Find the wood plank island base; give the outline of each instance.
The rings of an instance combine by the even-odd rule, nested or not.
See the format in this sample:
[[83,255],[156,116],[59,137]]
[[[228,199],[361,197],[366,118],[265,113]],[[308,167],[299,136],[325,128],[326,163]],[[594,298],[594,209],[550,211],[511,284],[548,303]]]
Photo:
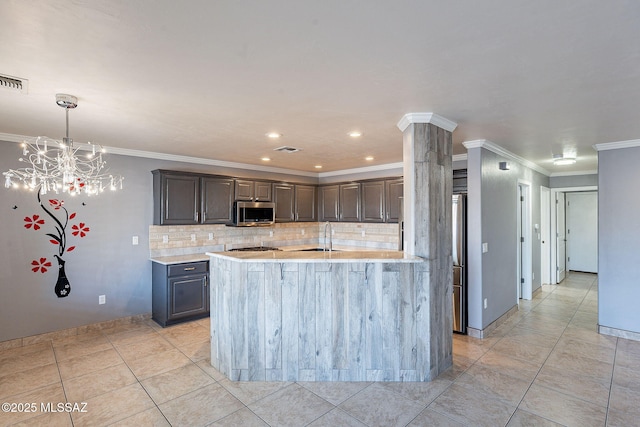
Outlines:
[[327,252],[266,252],[239,252],[207,253],[210,257],[211,364],[230,379],[240,381],[429,381],[437,376],[441,367],[452,364],[433,360],[430,336],[433,327],[428,285],[428,264],[421,258],[409,256],[397,251]]

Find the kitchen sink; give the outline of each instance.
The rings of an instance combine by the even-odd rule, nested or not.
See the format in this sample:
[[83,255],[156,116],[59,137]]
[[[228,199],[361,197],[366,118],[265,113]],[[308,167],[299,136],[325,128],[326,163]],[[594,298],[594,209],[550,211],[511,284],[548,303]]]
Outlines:
[[[299,251],[311,251],[318,252],[329,251],[329,249],[317,248],[312,248],[308,249],[302,249]],[[338,250],[333,249],[330,251],[334,252],[338,252]]]

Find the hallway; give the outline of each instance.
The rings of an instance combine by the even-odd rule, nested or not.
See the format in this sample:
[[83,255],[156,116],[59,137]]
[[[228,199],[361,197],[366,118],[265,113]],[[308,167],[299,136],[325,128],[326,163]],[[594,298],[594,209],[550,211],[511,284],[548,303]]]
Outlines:
[[532,426],[636,426],[640,417],[640,343],[597,334],[597,275],[572,272],[561,285],[544,286],[531,301],[521,301],[521,309],[484,340],[454,334],[454,366],[431,383],[396,383],[374,382],[346,383],[261,383],[231,382],[209,365],[209,325],[206,319],[163,329],[151,321],[121,325],[80,335],[0,351],[0,397],[3,402],[24,403],[69,402],[86,402],[86,413],[0,412],[0,425],[95,426],[109,425],[130,426],[306,426]]

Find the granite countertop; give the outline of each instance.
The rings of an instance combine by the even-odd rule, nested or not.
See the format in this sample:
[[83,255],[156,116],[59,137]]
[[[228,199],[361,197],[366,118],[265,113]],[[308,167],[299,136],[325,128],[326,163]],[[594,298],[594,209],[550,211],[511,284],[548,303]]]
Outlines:
[[150,261],[165,265],[179,264],[184,263],[196,262],[205,261],[209,261],[210,257],[203,253],[198,254],[182,255],[150,258]]
[[214,257],[222,258],[240,262],[298,262],[302,263],[331,262],[386,262],[420,262],[424,261],[421,257],[407,255],[400,251],[378,250],[379,251],[366,250],[364,251],[328,251],[324,252],[320,251],[261,251],[253,252],[249,251],[241,252],[208,252],[205,254]]

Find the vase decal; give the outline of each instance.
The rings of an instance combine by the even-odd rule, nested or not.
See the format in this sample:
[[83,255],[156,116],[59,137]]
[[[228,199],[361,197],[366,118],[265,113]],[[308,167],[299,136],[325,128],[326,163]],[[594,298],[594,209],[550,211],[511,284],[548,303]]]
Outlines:
[[68,280],[66,276],[65,267],[64,269],[65,261],[57,255],[54,255],[58,262],[58,278],[54,289],[55,293],[58,297],[65,297],[69,295],[70,291],[70,285]]
[[[58,274],[54,289],[54,292],[59,298],[68,297],[71,291],[71,286],[66,274],[65,267],[66,261],[62,258],[64,254],[73,251],[76,246],[67,246],[67,229],[70,220],[74,220],[76,216],[75,212],[69,213],[64,206],[64,201],[56,199],[52,199],[48,200],[48,209],[41,199],[40,190],[37,193],[37,199],[41,208],[52,221],[53,231],[45,234],[49,239],[49,242],[57,247],[57,253],[52,256],[57,260],[58,268]],[[37,214],[24,217],[24,227],[29,230],[36,231],[44,229],[49,221]],[[54,269],[52,261],[44,257],[31,261],[31,270],[35,273],[39,273],[43,274],[50,270]],[[84,238],[90,230],[86,223],[71,224],[72,236],[80,238]]]

